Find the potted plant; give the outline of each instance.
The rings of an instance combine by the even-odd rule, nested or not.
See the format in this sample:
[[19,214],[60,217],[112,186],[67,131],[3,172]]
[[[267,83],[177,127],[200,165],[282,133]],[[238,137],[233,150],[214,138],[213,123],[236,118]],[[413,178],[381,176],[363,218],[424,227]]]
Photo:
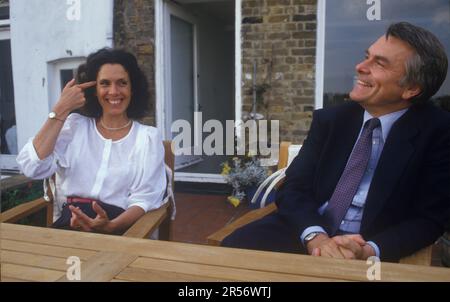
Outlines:
[[250,154],[244,157],[234,157],[231,161],[222,163],[222,173],[227,183],[231,185],[233,190],[232,195],[228,197],[228,201],[234,206],[236,207],[245,200],[250,201],[257,188],[269,174],[269,170],[265,167],[261,166],[259,158],[256,156]]

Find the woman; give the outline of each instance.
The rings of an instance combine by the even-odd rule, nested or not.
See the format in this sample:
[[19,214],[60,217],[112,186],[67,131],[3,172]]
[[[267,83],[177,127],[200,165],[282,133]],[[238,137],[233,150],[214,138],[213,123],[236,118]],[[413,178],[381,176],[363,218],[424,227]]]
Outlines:
[[[56,172],[56,188],[54,220],[57,227],[68,227],[81,230],[108,233],[122,233],[146,212],[161,207],[166,185],[166,178],[164,162],[164,149],[160,135],[156,128],[140,124],[135,120],[144,116],[148,107],[148,84],[133,55],[122,50],[102,49],[87,57],[87,62],[78,68],[77,78],[80,85],[71,80],[63,90],[61,96],[38,134],[27,143],[18,155],[17,160],[24,174],[29,177],[41,179],[50,177]],[[91,203],[82,210],[76,206],[84,203]],[[86,215],[88,211],[92,211],[91,217]]]

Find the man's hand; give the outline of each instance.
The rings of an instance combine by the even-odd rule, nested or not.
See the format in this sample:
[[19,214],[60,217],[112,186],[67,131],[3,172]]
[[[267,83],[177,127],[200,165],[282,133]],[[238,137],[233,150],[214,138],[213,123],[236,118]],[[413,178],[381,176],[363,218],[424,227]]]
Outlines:
[[318,236],[309,242],[307,247],[310,255],[317,256],[321,256],[334,258],[355,259],[365,260],[371,256],[375,256],[375,250],[369,245],[368,245],[361,235],[357,234],[337,236],[330,238],[325,234],[319,234]]
[[331,239],[340,247],[338,248],[345,250],[345,253],[346,259],[362,259],[363,251],[363,246],[366,245],[366,241],[363,239],[361,235],[357,234],[351,234],[353,235],[348,235],[336,236]]
[[334,258],[338,258],[342,259],[346,258],[351,251],[349,251],[343,247],[339,247],[337,243],[333,239],[328,237],[328,235],[321,233],[316,236],[313,240],[309,241],[307,245],[307,249],[309,254],[315,256],[320,256]]
[[106,233],[114,233],[114,228],[112,223],[109,219],[106,213],[95,201],[91,204],[93,209],[98,215],[93,219],[89,217],[80,209],[76,207],[69,205],[69,209],[72,211],[72,215],[70,225],[73,229],[80,230],[88,232],[95,231]]

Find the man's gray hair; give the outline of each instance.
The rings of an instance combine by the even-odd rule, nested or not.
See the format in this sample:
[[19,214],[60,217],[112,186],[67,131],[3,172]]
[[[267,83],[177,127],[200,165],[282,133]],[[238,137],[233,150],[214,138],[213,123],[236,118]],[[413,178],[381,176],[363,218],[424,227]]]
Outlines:
[[407,43],[413,48],[415,52],[406,62],[406,73],[404,77],[400,82],[401,86],[412,85],[418,85],[422,92],[411,100],[414,102],[425,102],[429,99],[439,90],[447,75],[448,63],[447,55],[443,46],[436,36],[427,30],[406,22],[401,22],[390,25],[386,33],[386,39],[390,36],[397,38]]

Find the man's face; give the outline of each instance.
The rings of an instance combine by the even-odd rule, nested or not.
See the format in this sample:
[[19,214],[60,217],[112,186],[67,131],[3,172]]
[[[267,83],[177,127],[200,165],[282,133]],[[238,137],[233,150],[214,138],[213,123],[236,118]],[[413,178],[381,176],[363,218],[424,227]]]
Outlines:
[[414,50],[406,43],[394,37],[385,38],[383,35],[366,51],[366,59],[356,66],[357,80],[350,94],[351,99],[359,103],[372,114],[380,115],[385,114],[406,108],[410,105],[409,99],[420,92],[417,88],[406,85],[402,86],[400,84],[401,79],[405,76],[406,70],[405,62],[414,54]]

